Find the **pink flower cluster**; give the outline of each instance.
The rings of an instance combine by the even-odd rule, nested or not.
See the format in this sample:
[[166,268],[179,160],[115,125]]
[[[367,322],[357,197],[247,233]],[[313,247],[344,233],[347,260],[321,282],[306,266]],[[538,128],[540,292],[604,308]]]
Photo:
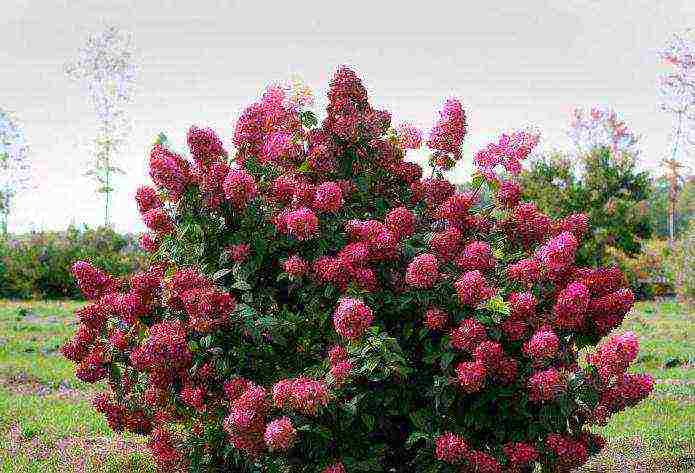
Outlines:
[[328,387],[325,382],[304,377],[282,380],[273,385],[272,396],[275,407],[282,409],[292,410],[303,413],[307,415],[316,415],[319,409],[327,405],[329,398],[329,392]]
[[[113,429],[146,434],[159,468],[179,471],[193,465],[234,470],[244,466],[265,469],[287,464],[329,473],[344,473],[367,455],[369,441],[383,443],[385,455],[375,460],[383,470],[422,469],[424,462],[444,462],[451,471],[522,473],[541,463],[562,472],[580,466],[604,442],[584,429],[644,399],[654,387],[650,376],[627,373],[640,347],[634,334],[612,335],[580,364],[579,351],[614,331],[635,301],[619,268],[577,268],[576,258],[590,225],[584,213],[553,220],[530,202],[522,201],[522,190],[514,176],[539,139],[529,131],[506,134],[474,157],[484,189],[459,190],[442,176],[459,159],[467,125],[465,111],[457,99],[447,101],[427,140],[436,172],[424,180],[419,165],[405,161],[407,150],[421,146],[421,132],[408,124],[390,130],[390,114],[371,107],[366,88],[354,72],[342,66],[329,84],[327,114],[320,124],[288,87],[271,86],[238,119],[230,152],[211,128],[188,129],[188,158],[157,144],[150,153],[151,186],[139,187],[134,198],[148,230],[140,242],[151,254],[151,267],[121,281],[85,262],[76,262],[72,272],[89,303],[76,312],[80,327],[60,351],[75,363],[77,377],[87,382],[107,381],[108,389],[93,401]],[[433,439],[404,442],[417,431]],[[460,420],[485,416],[472,426]]]
[[333,317],[333,321],[336,332],[345,339],[352,340],[360,338],[372,324],[374,317],[371,309],[360,300],[349,298],[342,298],[335,310]]
[[496,168],[501,165],[507,172],[515,175],[521,171],[521,161],[528,157],[538,143],[540,135],[533,131],[522,130],[515,131],[510,134],[503,134],[497,143],[489,143],[487,147],[476,154],[474,161],[480,173],[490,180],[497,181]]
[[467,132],[466,115],[461,102],[454,98],[450,98],[445,103],[440,113],[440,117],[432,129],[427,142],[427,146],[436,152],[442,153],[448,155],[455,160],[461,159],[461,146]]

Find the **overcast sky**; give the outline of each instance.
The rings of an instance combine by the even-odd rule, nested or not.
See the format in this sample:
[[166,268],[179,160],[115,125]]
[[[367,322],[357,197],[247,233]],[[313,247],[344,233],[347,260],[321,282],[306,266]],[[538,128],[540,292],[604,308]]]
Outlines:
[[[240,110],[255,98],[266,83],[299,73],[313,88],[322,106],[328,79],[337,65],[350,63],[364,79],[374,105],[391,110],[395,121],[409,120],[428,130],[444,97],[456,95],[465,103],[470,123],[466,157],[498,133],[530,123],[541,128],[547,146],[567,146],[565,131],[570,110],[575,106],[611,104],[642,137],[643,167],[654,168],[663,155],[670,127],[670,118],[656,110],[655,76],[663,69],[653,51],[664,43],[671,32],[695,25],[695,3],[691,0],[559,0],[421,2],[395,1],[312,1],[138,0],[0,0],[0,105],[15,112],[22,121],[32,150],[34,189],[17,199],[9,230],[61,229],[72,223],[100,224],[104,204],[94,193],[94,184],[82,176],[88,156],[77,145],[94,131],[94,115],[82,90],[63,76],[62,63],[72,59],[88,33],[110,23],[135,33],[140,67],[138,94],[130,110],[135,124],[128,151],[119,162],[128,174],[119,180],[114,198],[113,220],[119,230],[142,229],[132,197],[137,186],[147,181],[146,156],[153,139],[161,130],[180,145],[190,124],[212,126],[228,139]],[[462,179],[468,170],[463,166],[457,176]]]

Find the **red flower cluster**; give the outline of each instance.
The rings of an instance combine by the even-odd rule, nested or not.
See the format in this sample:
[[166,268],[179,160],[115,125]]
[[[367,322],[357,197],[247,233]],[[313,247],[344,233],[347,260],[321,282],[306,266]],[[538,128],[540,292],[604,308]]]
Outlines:
[[[651,377],[627,373],[640,347],[634,334],[612,335],[579,365],[578,353],[618,327],[635,300],[618,268],[577,268],[575,257],[589,228],[584,213],[554,220],[521,198],[522,191],[514,176],[539,139],[532,131],[509,132],[476,154],[474,188],[462,192],[442,176],[460,157],[467,126],[465,110],[457,99],[447,101],[427,140],[435,172],[423,180],[421,167],[405,160],[407,150],[421,146],[421,133],[410,125],[389,130],[391,116],[370,106],[367,90],[354,72],[342,66],[331,81],[325,118],[320,122],[288,86],[272,86],[239,116],[229,154],[212,129],[193,127],[188,130],[189,155],[176,154],[160,142],[149,155],[152,185],[139,188],[134,199],[149,231],[140,241],[153,258],[149,269],[119,281],[86,262],[76,262],[72,270],[89,304],[76,313],[80,326],[61,352],[76,364],[77,377],[88,382],[107,380],[107,390],[93,402],[112,428],[150,435],[149,446],[159,467],[176,472],[191,466],[212,470],[278,469],[290,465],[330,473],[346,473],[355,463],[389,471],[425,471],[439,466],[458,471],[522,473],[540,463],[561,472],[579,466],[604,443],[584,429],[644,399],[654,387]],[[495,194],[481,204],[482,185]]]
[[348,298],[343,298],[340,301],[333,315],[333,320],[336,332],[346,339],[351,340],[361,337],[373,322],[374,318],[372,311],[369,307],[359,300]]
[[461,146],[466,134],[467,128],[465,112],[462,105],[459,100],[452,98],[446,101],[440,113],[440,118],[431,131],[426,145],[433,150],[448,155],[455,160],[461,159]]
[[319,409],[327,405],[329,396],[328,388],[325,382],[302,377],[298,378],[282,380],[273,386],[272,393],[273,401],[275,406],[281,409],[288,409],[301,412],[307,415],[316,415]]

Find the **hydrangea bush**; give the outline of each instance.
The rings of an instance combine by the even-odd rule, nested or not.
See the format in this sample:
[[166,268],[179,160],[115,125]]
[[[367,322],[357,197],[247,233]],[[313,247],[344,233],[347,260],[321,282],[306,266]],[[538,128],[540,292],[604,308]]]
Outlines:
[[[327,113],[319,127],[306,95],[273,85],[239,117],[234,133],[235,153],[229,154],[213,131],[194,127],[188,131],[189,158],[171,151],[162,140],[151,149],[150,164],[153,186],[138,189],[136,200],[149,231],[141,243],[151,254],[151,267],[128,278],[115,279],[87,262],[76,262],[72,270],[89,304],[77,312],[81,327],[61,351],[77,365],[77,377],[90,383],[105,380],[108,387],[93,402],[114,430],[146,434],[156,463],[164,470],[272,472],[530,472],[538,463],[548,471],[564,471],[580,465],[603,447],[604,440],[587,429],[648,396],[654,382],[647,376],[625,373],[639,350],[634,334],[614,335],[598,343],[619,325],[634,300],[619,269],[576,267],[573,262],[589,223],[581,213],[554,222],[530,202],[520,202],[521,190],[514,177],[539,137],[528,130],[505,134],[475,155],[476,172],[470,190],[460,192],[443,176],[459,159],[467,128],[465,112],[459,100],[448,99],[426,141],[412,125],[391,126],[390,114],[371,107],[366,89],[352,70],[339,67],[329,85]],[[431,151],[432,176],[424,179],[421,167],[405,160],[406,150],[424,145]],[[599,344],[583,361],[578,350]],[[495,195],[491,203],[480,199],[485,191]]]

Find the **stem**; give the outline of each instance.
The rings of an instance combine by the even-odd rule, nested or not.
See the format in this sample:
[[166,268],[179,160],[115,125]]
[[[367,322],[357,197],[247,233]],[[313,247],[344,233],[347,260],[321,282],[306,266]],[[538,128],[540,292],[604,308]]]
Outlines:
[[108,121],[104,121],[104,135],[106,140],[105,153],[105,205],[104,224],[107,228],[109,225],[109,216],[110,194],[111,191],[110,186],[110,154],[111,148],[110,133],[110,129]]
[[669,228],[669,245],[672,246],[674,239],[674,233],[676,193],[677,180],[675,162],[676,164],[676,157],[682,132],[683,112],[678,112],[678,122],[675,133],[671,159],[673,167],[670,185],[669,200],[668,222]]

